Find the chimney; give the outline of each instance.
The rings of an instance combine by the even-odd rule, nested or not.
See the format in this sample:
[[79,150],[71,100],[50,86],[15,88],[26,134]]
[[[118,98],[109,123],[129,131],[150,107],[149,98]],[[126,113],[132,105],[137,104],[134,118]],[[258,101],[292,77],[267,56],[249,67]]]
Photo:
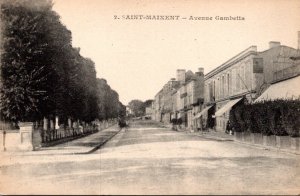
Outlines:
[[198,72],[202,75],[204,75],[204,69],[205,68],[201,67],[199,69],[198,67]]
[[269,44],[269,49],[280,46],[280,42],[274,41],[270,41]]
[[185,71],[186,73],[185,69],[177,69],[177,81],[179,81],[181,85],[182,84],[185,82]]

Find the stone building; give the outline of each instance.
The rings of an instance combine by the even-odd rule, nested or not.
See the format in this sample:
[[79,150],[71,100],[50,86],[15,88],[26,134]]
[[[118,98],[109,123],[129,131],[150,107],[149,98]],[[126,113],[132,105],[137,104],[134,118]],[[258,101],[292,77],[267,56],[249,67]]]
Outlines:
[[175,78],[171,78],[156,95],[154,99],[154,110],[153,112],[155,117],[154,120],[163,122],[168,123],[170,123],[173,109],[172,94],[173,89],[177,86],[178,86],[178,81],[175,80]]
[[181,95],[181,97],[183,101],[184,109],[183,108],[185,119],[185,124],[188,129],[193,129],[197,128],[196,120],[195,116],[199,111],[202,107],[204,99],[204,77],[203,68],[199,68],[199,71],[194,74],[191,74],[191,77],[187,79],[187,80],[184,86],[185,92],[186,94]]
[[161,108],[162,102],[161,104],[162,100],[162,90],[161,90],[155,95],[153,105],[154,110],[153,112],[154,120],[159,121],[161,121]]
[[191,71],[187,71],[184,69],[178,69],[176,73],[176,79],[171,77],[171,80],[167,83],[164,86],[155,97],[154,105],[154,112],[156,116],[155,120],[164,122],[165,123],[170,123],[172,119],[178,119],[180,118],[183,122],[184,127],[189,128],[193,128],[195,111],[196,111],[195,107],[198,108],[199,103],[203,103],[204,91],[204,81],[203,68],[199,68],[199,72],[194,73]]
[[257,52],[257,47],[253,45],[230,59],[207,74],[205,76],[205,97],[206,111],[202,112],[203,116],[212,107],[214,111],[207,115],[205,120],[210,119],[214,121],[214,125],[210,127],[214,127],[217,131],[221,131],[225,130],[227,121],[229,120],[229,112],[232,107],[243,99],[243,101],[249,102],[253,102],[263,91],[267,89],[270,84],[274,79],[274,73],[284,68],[284,69],[293,66],[293,61],[289,58],[297,53],[297,50],[290,47],[284,46],[277,42],[269,42],[269,49],[261,52]]

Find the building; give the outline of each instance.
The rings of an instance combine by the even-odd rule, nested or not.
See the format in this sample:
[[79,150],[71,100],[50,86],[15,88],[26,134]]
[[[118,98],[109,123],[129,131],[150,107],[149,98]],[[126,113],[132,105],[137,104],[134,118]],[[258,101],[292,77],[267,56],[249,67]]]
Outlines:
[[133,113],[130,107],[127,105],[126,108],[126,116],[132,116],[133,114]]
[[195,74],[190,71],[186,72],[186,76],[185,83],[181,86],[179,90],[180,94],[180,108],[178,108],[179,113],[181,117],[186,128],[193,130],[197,127],[195,116],[199,111],[202,107],[204,99],[204,72],[203,74],[204,69],[199,67],[199,71],[195,73]]
[[[178,69],[176,75],[176,80],[172,79],[159,91],[155,97],[154,106],[155,119],[163,122],[168,123],[173,119],[181,119],[186,128],[197,130],[201,129],[210,128],[220,131],[224,131],[229,118],[229,112],[234,105],[245,102],[251,103],[266,91],[272,84],[289,78],[298,76],[300,72],[300,62],[299,46],[298,50],[287,46],[281,45],[280,42],[270,41],[268,50],[262,51],[257,51],[257,46],[251,46],[228,60],[208,73],[204,77],[202,67],[195,74],[191,71],[187,71],[184,69]],[[298,32],[298,46],[300,43],[300,32]]]
[[162,90],[160,90],[155,96],[153,104],[154,112],[153,110],[154,115],[153,113],[154,116],[154,120],[159,121],[161,121],[161,114],[160,110],[161,106],[162,94]]
[[148,119],[154,119],[153,114],[153,102],[155,101],[151,101],[149,106],[145,108],[145,118]]
[[236,104],[243,101],[252,102],[269,87],[271,82],[276,79],[276,73],[280,71],[294,66],[294,61],[290,57],[297,55],[297,50],[287,46],[280,45],[280,42],[269,42],[269,49],[261,52],[257,52],[257,46],[252,46],[243,51],[205,75],[205,103],[206,107],[202,114],[209,113],[206,117],[206,122],[214,122],[208,127],[214,128],[218,131],[222,131],[225,130],[227,122],[229,119],[229,110]]
[[199,71],[194,74],[191,70],[187,71],[184,69],[178,69],[176,73],[176,79],[171,77],[171,80],[165,84],[163,88],[156,94],[154,102],[154,112],[156,117],[155,120],[160,121],[166,123],[171,123],[171,119],[181,119],[185,128],[193,129],[194,125],[194,119],[195,111],[199,111],[199,104],[203,105],[204,95],[204,79],[203,68],[199,68]]

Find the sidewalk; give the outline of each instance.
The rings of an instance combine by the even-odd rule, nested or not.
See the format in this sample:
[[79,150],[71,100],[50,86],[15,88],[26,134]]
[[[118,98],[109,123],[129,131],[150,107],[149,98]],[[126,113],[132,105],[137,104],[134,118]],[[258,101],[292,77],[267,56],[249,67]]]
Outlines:
[[117,126],[119,125],[114,125],[108,128],[92,134],[85,137],[81,137],[81,138],[69,141],[68,142],[49,147],[42,147],[34,151],[16,152],[6,152],[3,154],[10,155],[25,156],[30,155],[28,156],[37,155],[56,155],[77,154],[86,154],[91,153],[98,149],[104,144],[122,130]]
[[225,141],[235,141],[234,139],[234,135],[226,134],[225,131],[223,132],[216,131],[211,129],[212,130],[206,131],[198,131],[196,132],[186,131],[187,134],[192,134],[198,136],[205,137],[205,138],[218,140]]
[[222,141],[233,141],[240,144],[246,145],[252,147],[261,149],[265,150],[269,150],[286,153],[300,155],[300,152],[290,149],[279,148],[270,146],[265,146],[263,145],[246,142],[235,140],[235,136],[233,135],[226,134],[224,130],[224,132],[214,131],[215,130],[204,131],[192,132],[188,130],[189,131],[184,131],[185,133],[190,134],[197,136],[206,138],[211,139]]

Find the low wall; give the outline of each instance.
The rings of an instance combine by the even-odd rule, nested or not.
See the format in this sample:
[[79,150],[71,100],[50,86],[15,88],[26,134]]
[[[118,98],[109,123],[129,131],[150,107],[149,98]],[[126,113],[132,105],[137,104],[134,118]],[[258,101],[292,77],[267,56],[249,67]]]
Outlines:
[[19,150],[18,147],[20,143],[20,134],[18,130],[10,130],[6,131],[0,131],[0,145],[1,151],[15,151]]
[[78,128],[70,129],[61,129],[51,130],[45,131],[41,128],[34,129],[33,123],[29,122],[19,124],[21,130],[0,130],[0,151],[29,151],[36,150],[44,146],[49,146],[53,144],[70,140],[85,136],[107,128],[117,123],[116,119],[110,121],[105,121],[101,122],[96,126],[84,126],[86,127],[79,126]]
[[239,132],[238,132],[235,132],[235,140],[238,141],[255,145],[257,145],[265,147],[270,147],[280,149],[284,149],[292,151],[300,152],[300,137],[280,136],[275,136],[273,135],[269,136],[265,136],[260,133]]

